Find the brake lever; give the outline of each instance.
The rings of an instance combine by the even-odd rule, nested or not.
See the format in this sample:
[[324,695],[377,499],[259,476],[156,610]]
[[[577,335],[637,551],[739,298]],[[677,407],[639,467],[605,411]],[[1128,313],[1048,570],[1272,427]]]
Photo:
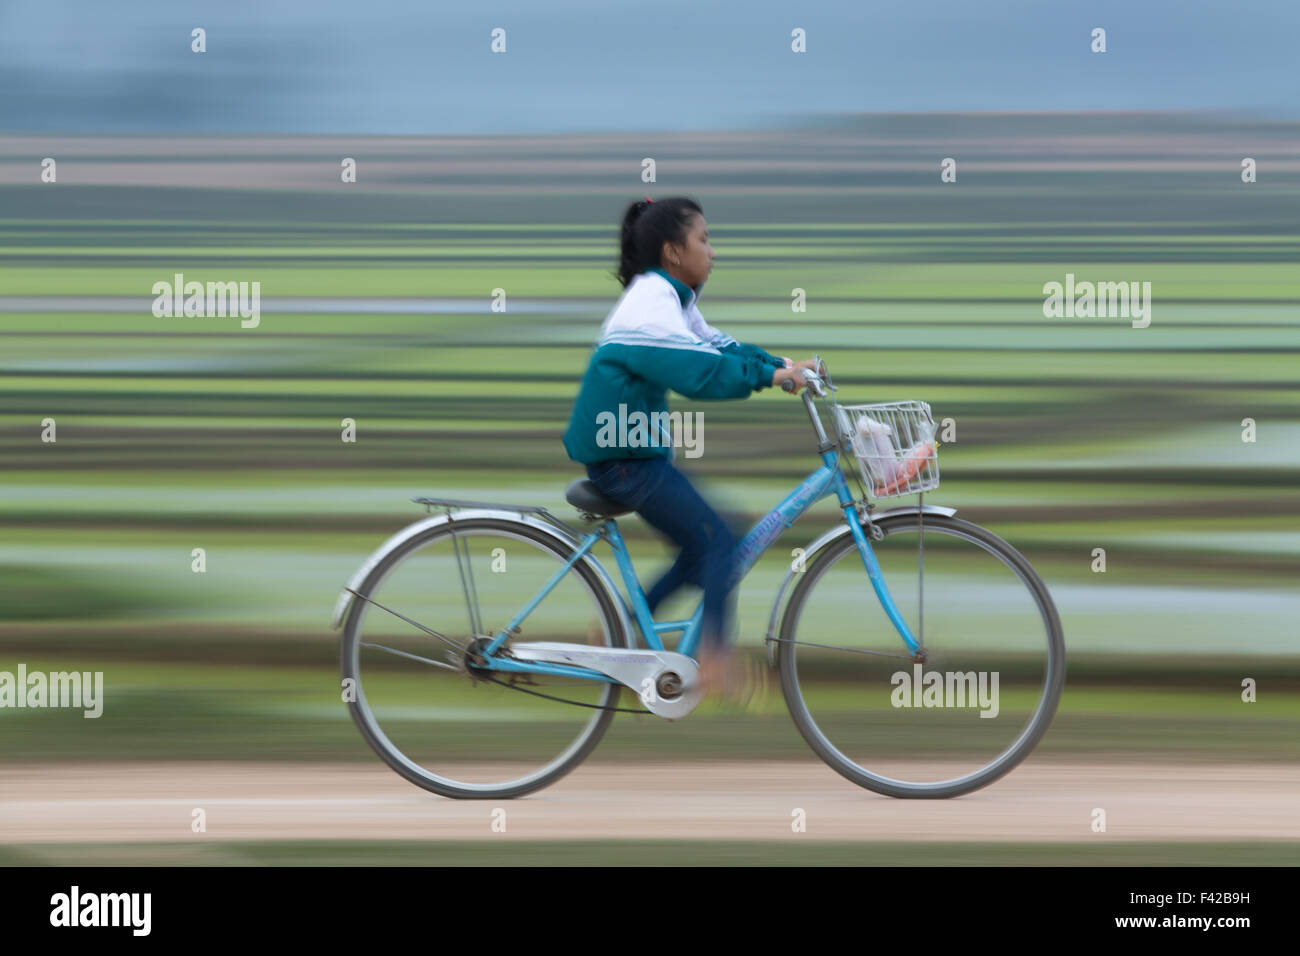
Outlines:
[[[825,397],[826,393],[825,388],[825,384],[816,374],[807,369],[800,369],[804,374],[805,380],[805,384],[811,389],[820,397]],[[794,382],[788,379],[781,383],[782,389],[788,393],[792,393],[796,391],[796,386]]]

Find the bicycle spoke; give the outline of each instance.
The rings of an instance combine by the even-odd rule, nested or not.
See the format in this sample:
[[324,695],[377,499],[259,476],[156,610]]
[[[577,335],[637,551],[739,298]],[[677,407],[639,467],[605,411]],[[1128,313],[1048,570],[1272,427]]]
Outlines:
[[409,618],[402,614],[368,597],[348,588],[348,592],[372,605],[385,611],[428,634],[444,642],[462,654],[467,650],[466,645],[461,644],[450,638]]
[[377,643],[369,642],[361,642],[360,646],[365,647],[378,649],[405,658],[417,661],[434,666],[454,671],[460,671],[461,668],[448,664],[385,646]]

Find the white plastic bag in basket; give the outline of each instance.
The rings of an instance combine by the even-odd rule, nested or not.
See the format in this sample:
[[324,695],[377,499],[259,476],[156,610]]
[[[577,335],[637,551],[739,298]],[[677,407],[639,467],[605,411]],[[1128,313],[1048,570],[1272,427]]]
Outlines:
[[869,468],[877,482],[873,492],[878,496],[900,494],[936,454],[932,427],[922,423],[920,439],[905,451],[896,450],[889,437],[893,435],[892,427],[863,415],[858,421],[857,427],[862,440],[861,444],[870,464]]
[[898,477],[899,465],[895,451],[889,437],[894,433],[889,425],[861,415],[857,422],[857,428],[863,440],[864,449],[870,464],[870,470],[879,485],[891,485]]

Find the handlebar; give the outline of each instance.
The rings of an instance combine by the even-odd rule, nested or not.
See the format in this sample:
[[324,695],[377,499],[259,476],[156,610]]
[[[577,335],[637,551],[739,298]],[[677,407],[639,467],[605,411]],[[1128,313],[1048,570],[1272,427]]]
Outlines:
[[[828,394],[821,376],[807,368],[800,368],[807,386],[816,396],[825,398]],[[796,384],[788,379],[781,384],[782,389],[788,393],[796,392]],[[826,367],[820,357],[816,357],[819,370],[826,373]]]

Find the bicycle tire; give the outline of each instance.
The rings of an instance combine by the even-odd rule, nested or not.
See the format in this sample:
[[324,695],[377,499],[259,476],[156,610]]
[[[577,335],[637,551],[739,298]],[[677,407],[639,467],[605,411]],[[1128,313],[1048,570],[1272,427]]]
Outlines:
[[[604,682],[598,706],[571,744],[542,768],[516,779],[493,784],[473,783],[444,776],[420,765],[392,742],[374,714],[365,693],[365,680],[359,665],[369,600],[354,599],[347,613],[340,645],[340,661],[343,678],[354,680],[354,698],[348,701],[349,710],[363,738],[385,763],[405,779],[426,790],[454,799],[513,799],[549,786],[579,765],[599,743],[612,721],[621,686]],[[492,532],[531,544],[557,559],[556,569],[571,557],[575,549],[564,540],[524,522],[505,519],[477,517],[453,521],[456,534],[472,536],[474,532]],[[356,590],[373,599],[393,571],[431,545],[452,537],[452,523],[431,528],[394,548],[379,561]],[[627,640],[611,595],[598,574],[584,561],[578,561],[564,578],[574,575],[592,597],[601,617],[605,647],[627,647]],[[469,670],[465,671],[465,683],[470,683]],[[555,703],[554,707],[570,707],[574,705]]]
[[[806,742],[832,769],[859,786],[887,796],[902,798],[946,798],[966,794],[992,783],[1015,768],[1038,744],[1055,715],[1065,678],[1065,647],[1059,616],[1047,588],[1027,560],[1007,542],[983,528],[960,519],[927,513],[923,519],[924,532],[946,534],[970,541],[1002,560],[1025,583],[1043,619],[1047,663],[1043,675],[1042,695],[1030,721],[1013,743],[985,766],[952,779],[919,783],[878,775],[847,756],[827,738],[812,715],[801,688],[797,669],[799,621],[822,575],[850,552],[856,555],[856,546],[845,525],[845,534],[825,547],[794,588],[782,619],[777,658],[782,689],[791,716]],[[884,538],[922,525],[915,513],[890,517],[876,522]],[[863,582],[867,581],[866,571],[858,563]],[[893,639],[902,644],[896,633]]]

